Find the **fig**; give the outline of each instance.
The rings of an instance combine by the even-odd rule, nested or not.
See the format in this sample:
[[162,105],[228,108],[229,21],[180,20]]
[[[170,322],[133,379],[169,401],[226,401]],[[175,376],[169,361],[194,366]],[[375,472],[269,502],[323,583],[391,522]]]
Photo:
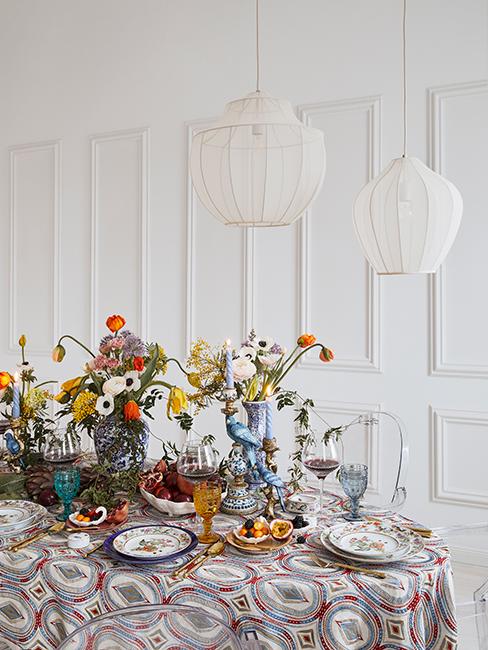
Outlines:
[[157,498],[158,498],[166,500],[170,500],[172,496],[171,492],[167,487],[163,486],[162,486],[158,488],[154,494]]
[[188,496],[193,496],[193,484],[181,475],[177,475],[176,485],[181,493]]
[[180,493],[173,498],[173,501],[178,503],[191,502],[193,501],[192,497],[188,494]]
[[52,488],[46,488],[40,492],[38,496],[38,502],[43,506],[48,507],[53,505],[58,502],[58,497],[56,493]]

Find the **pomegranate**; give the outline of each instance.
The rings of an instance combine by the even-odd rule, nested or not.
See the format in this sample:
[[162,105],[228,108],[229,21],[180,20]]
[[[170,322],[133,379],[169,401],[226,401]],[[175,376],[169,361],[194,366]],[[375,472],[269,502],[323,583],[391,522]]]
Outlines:
[[193,484],[181,475],[177,475],[176,485],[181,493],[188,496],[193,496]]

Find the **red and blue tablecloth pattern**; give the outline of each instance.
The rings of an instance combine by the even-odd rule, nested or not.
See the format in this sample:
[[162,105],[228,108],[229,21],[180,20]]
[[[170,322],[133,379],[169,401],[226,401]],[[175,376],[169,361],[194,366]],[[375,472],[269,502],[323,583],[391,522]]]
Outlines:
[[[424,551],[409,562],[388,566],[385,579],[335,568],[324,568],[315,558],[316,539],[312,533],[304,545],[292,544],[268,555],[248,556],[227,545],[225,554],[209,561],[187,579],[178,582],[170,577],[174,567],[135,567],[112,561],[100,551],[86,558],[67,548],[65,537],[57,536],[40,541],[15,553],[0,550],[0,650],[44,650],[56,648],[60,641],[82,623],[105,612],[140,604],[177,603],[194,605],[219,616],[243,638],[259,640],[263,649],[314,650],[321,647],[330,650],[455,650],[457,637],[451,570],[448,550],[440,539],[434,538],[427,541]],[[161,522],[162,516],[150,507],[138,505],[133,507],[129,524]],[[230,516],[217,515],[216,527],[224,532],[236,523]]]

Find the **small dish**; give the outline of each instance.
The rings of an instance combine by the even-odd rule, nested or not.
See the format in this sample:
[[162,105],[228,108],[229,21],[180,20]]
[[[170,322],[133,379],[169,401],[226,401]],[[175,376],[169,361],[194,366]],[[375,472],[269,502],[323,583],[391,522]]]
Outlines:
[[270,528],[267,521],[264,517],[260,516],[253,520],[254,524],[259,522],[263,524],[264,526],[263,530],[268,530],[267,534],[264,534],[260,537],[247,537],[241,534],[241,530],[243,530],[243,525],[239,526],[233,530],[233,534],[238,541],[245,544],[250,544],[252,545],[259,544],[271,538]]
[[72,525],[83,528],[93,527],[98,526],[103,522],[104,522],[107,516],[107,511],[105,507],[101,506],[95,509],[95,513],[101,512],[99,517],[88,522],[82,521],[77,520],[76,517],[81,513],[78,511],[69,515],[69,520]]
[[287,498],[285,503],[287,512],[295,514],[299,514],[312,513],[316,512],[318,504],[316,497],[304,494],[297,493],[299,494],[294,494]]

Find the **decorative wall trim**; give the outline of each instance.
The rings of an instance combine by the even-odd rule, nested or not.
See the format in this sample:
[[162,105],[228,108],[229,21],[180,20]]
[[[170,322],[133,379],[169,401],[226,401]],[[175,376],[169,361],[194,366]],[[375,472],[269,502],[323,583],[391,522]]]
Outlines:
[[[348,416],[344,418],[344,423],[351,421],[356,417],[362,414],[383,410],[381,403],[371,403],[328,401],[320,401],[314,400],[315,404],[315,408],[327,421],[327,414],[334,414]],[[369,481],[368,492],[371,494],[380,494],[380,480],[379,476],[380,458],[380,451],[378,429],[374,428],[371,436],[368,438],[366,447],[367,455],[367,463],[369,471]],[[345,446],[347,450],[347,431],[346,433]]]
[[91,148],[91,286],[90,298],[91,302],[90,335],[92,348],[96,347],[97,337],[97,330],[100,325],[97,320],[98,304],[98,291],[97,287],[98,267],[98,191],[98,152],[100,145],[124,139],[136,140],[140,143],[139,156],[139,185],[140,189],[139,204],[139,224],[140,228],[139,257],[139,283],[140,287],[138,312],[140,320],[139,334],[143,339],[147,338],[148,317],[149,277],[149,248],[148,244],[149,226],[149,128],[145,128],[123,130],[94,135],[90,137]]
[[18,353],[18,347],[17,340],[19,335],[16,318],[18,293],[16,283],[16,263],[17,227],[15,195],[16,185],[16,162],[19,155],[44,151],[52,151],[53,157],[53,233],[52,256],[51,260],[53,277],[52,293],[53,297],[51,309],[52,331],[52,345],[45,349],[36,349],[29,345],[29,354],[41,356],[50,355],[59,337],[60,317],[60,275],[59,271],[60,257],[60,229],[61,207],[61,157],[62,149],[61,140],[53,140],[16,146],[9,148],[10,158],[10,275],[9,298],[10,313],[9,322],[9,352]]
[[[366,284],[368,311],[365,336],[367,343],[366,358],[336,358],[333,364],[325,366],[315,357],[303,356],[298,364],[305,368],[338,371],[373,372],[381,372],[381,342],[380,281],[379,277],[365,259],[367,270],[367,280]],[[349,111],[366,111],[368,116],[368,180],[379,174],[381,163],[381,96],[372,96],[346,100],[304,105],[299,108],[299,118],[307,125],[314,126],[314,118],[319,115],[338,113]],[[311,305],[310,288],[311,266],[310,244],[311,238],[311,208],[302,217],[300,225],[300,298],[299,302],[300,314],[300,331],[310,331],[314,329],[311,320]]]
[[[478,412],[438,409],[431,407],[431,465],[433,469],[432,476],[432,501],[449,504],[488,508],[488,489],[483,492],[461,491],[448,487],[447,455],[449,442],[446,438],[446,423],[452,422],[473,426],[488,425],[488,412]],[[462,444],[466,445],[465,437]]]
[[[461,363],[450,362],[446,356],[446,332],[447,328],[446,305],[446,277],[445,266],[443,263],[437,273],[432,275],[430,283],[430,374],[441,376],[488,378],[488,365],[483,364]],[[488,80],[456,84],[428,89],[428,119],[429,141],[429,166],[439,174],[445,174],[445,154],[443,143],[445,136],[443,118],[445,102],[453,97],[479,95],[488,93]]]
[[[186,221],[187,225],[186,232],[186,307],[185,330],[185,352],[189,352],[191,344],[195,337],[195,309],[194,305],[195,283],[196,210],[199,200],[193,186],[189,166],[190,155],[193,136],[200,131],[216,121],[214,117],[201,120],[195,120],[186,123],[187,129],[187,202]],[[243,315],[241,336],[243,341],[253,325],[255,314],[254,268],[255,262],[255,228],[245,228],[243,244],[242,292],[243,296],[242,311]]]

